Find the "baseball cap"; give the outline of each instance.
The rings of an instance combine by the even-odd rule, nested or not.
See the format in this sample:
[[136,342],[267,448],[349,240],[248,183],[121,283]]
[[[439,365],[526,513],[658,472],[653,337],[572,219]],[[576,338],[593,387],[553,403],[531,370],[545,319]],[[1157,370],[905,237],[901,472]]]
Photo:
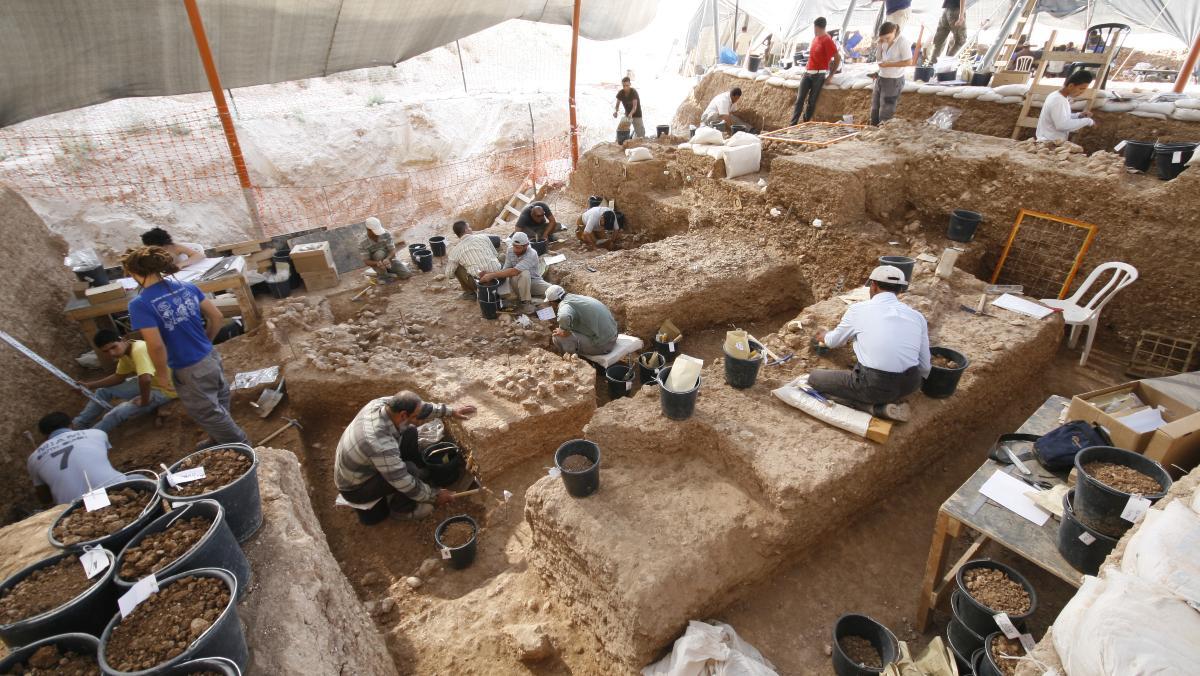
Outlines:
[[367,229],[376,235],[380,235],[384,234],[384,229],[378,218],[372,216],[365,219],[365,224]]
[[530,242],[527,234],[523,232],[517,232],[512,235],[511,240],[511,244],[527,246]]
[[887,265],[881,265],[872,270],[869,276],[869,280],[885,283],[907,285],[908,282],[903,272],[898,267]]
[[560,300],[565,294],[565,290],[563,287],[556,285],[552,285],[547,288],[545,295],[545,302],[548,303],[554,302]]

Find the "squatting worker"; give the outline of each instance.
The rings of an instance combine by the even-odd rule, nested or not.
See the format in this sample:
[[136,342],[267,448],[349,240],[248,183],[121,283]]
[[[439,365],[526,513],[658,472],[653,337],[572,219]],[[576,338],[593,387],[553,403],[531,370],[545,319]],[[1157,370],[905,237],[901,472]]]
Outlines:
[[943,0],[943,9],[934,38],[932,51],[929,62],[935,62],[940,55],[943,44],[946,40],[947,36],[952,34],[951,40],[947,46],[946,56],[951,56],[964,46],[966,41],[966,0]]
[[532,301],[534,294],[541,298],[549,286],[542,278],[540,270],[540,260],[537,253],[529,244],[529,237],[524,232],[517,232],[512,236],[502,269],[497,272],[484,272],[478,278],[480,282],[489,282],[496,279],[503,280],[500,289],[500,297],[510,300],[517,300],[521,303],[517,310],[521,314],[529,314],[535,311]]
[[701,116],[701,124],[706,126],[715,127],[719,124],[724,123],[726,132],[732,132],[733,124],[742,124],[741,120],[732,114],[743,93],[740,87],[734,87],[729,91],[716,95],[710,102]]
[[211,341],[222,328],[223,318],[215,304],[196,285],[169,278],[177,269],[170,253],[159,247],[142,247],[127,253],[123,260],[125,271],[140,285],[140,294],[128,304],[132,328],[141,332],[155,369],[155,382],[161,390],[174,389],[187,412],[210,437],[197,448],[226,443],[249,443],[247,436],[230,415],[230,390],[223,371],[222,360]]
[[552,341],[564,354],[599,355],[612,351],[615,346],[618,333],[616,321],[607,307],[601,302],[593,298],[578,294],[568,294],[561,286],[553,285],[546,290],[545,301],[556,311],[557,327],[552,333]]
[[384,279],[394,276],[404,279],[411,277],[412,272],[404,262],[396,260],[397,251],[391,234],[385,230],[378,218],[372,216],[365,219],[366,235],[361,241],[359,247],[360,254],[364,263],[375,270],[380,279]]
[[1038,141],[1067,141],[1070,132],[1096,124],[1090,112],[1071,112],[1071,100],[1084,92],[1095,77],[1091,72],[1084,70],[1077,70],[1066,79],[1062,88],[1049,94],[1043,104],[1036,129],[1036,137]]
[[616,94],[616,103],[614,107],[613,118],[617,117],[621,106],[625,107],[625,115],[631,119],[633,128],[633,138],[640,138],[645,137],[645,131],[639,94],[631,85],[631,79],[627,76],[622,79],[622,87]]
[[805,122],[812,120],[820,94],[826,79],[836,73],[840,67],[841,59],[837,46],[826,32],[826,17],[818,17],[813,22],[815,36],[810,48],[806,71],[799,86],[791,124],[796,126],[802,118]]
[[140,235],[143,246],[158,246],[167,250],[174,258],[177,267],[184,269],[202,261],[206,258],[203,245],[193,243],[174,243],[172,236],[164,228],[156,227]]
[[70,430],[71,417],[61,412],[54,412],[43,417],[38,424],[39,430],[46,439],[28,458],[26,466],[42,504],[63,504],[72,502],[88,491],[88,487],[95,488],[109,485],[124,479],[124,475],[113,468],[108,457],[110,446],[107,433],[98,429]]
[[857,363],[852,370],[814,370],[809,377],[809,385],[821,393],[854,408],[896,421],[907,421],[910,413],[907,405],[898,401],[919,389],[923,378],[929,374],[931,367],[927,323],[922,314],[899,301],[896,295],[908,286],[904,273],[894,266],[878,266],[869,275],[870,300],[851,305],[834,331],[818,331],[816,339],[835,349],[853,338]]
[[874,85],[871,110],[871,124],[876,125],[893,118],[903,87],[906,68],[915,62],[911,42],[902,35],[895,24],[886,21],[880,25],[878,42],[880,51],[879,69]]
[[589,248],[597,247],[596,231],[602,229],[607,233],[607,249],[615,250],[619,241],[621,233],[620,220],[616,212],[611,208],[600,205],[587,210],[581,216],[584,227],[580,237]]
[[516,223],[515,232],[523,232],[531,239],[543,239],[550,240],[554,231],[558,229],[558,224],[548,204],[542,201],[536,201],[526,206],[521,212]]
[[453,501],[453,493],[444,489],[436,489],[424,481],[428,476],[419,454],[417,427],[430,418],[468,419],[477,410],[471,405],[451,406],[423,402],[419,396],[409,391],[403,391],[395,395],[372,400],[361,409],[343,433],[336,449],[334,475],[335,486],[344,499],[357,505],[379,500],[367,510],[356,510],[360,522],[366,525],[377,524],[391,513],[395,518],[416,520],[427,517],[435,507]]
[[[83,410],[72,422],[72,427],[76,430],[94,428],[108,433],[127,420],[150,413],[177,396],[173,389],[163,389],[155,380],[156,370],[144,340],[124,340],[114,331],[106,329],[98,331],[93,339],[94,346],[117,364],[114,373],[104,378],[91,381],[81,381],[81,385],[94,391],[96,397],[110,404],[122,400],[106,412],[100,404],[90,400]],[[165,380],[170,384],[169,374]]]
[[475,280],[484,272],[493,272],[501,270],[501,258],[491,237],[485,234],[474,233],[467,222],[461,220],[453,223],[452,230],[460,240],[448,251],[446,276],[453,276],[459,283],[463,290],[460,299],[475,299],[477,289]]

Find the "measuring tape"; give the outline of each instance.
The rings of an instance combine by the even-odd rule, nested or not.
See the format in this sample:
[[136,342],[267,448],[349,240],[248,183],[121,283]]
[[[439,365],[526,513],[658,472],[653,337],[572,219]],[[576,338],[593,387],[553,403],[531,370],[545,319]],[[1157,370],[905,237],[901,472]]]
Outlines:
[[14,348],[64,382],[107,410],[112,410],[112,405],[97,397],[94,393],[48,362],[39,355],[25,346],[6,332],[0,330],[0,338]]

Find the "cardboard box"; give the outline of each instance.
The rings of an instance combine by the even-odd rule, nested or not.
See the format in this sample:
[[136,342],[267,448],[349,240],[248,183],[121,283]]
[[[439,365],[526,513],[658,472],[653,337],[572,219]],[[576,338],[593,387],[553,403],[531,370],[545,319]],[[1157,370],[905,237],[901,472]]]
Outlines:
[[[1114,446],[1141,453],[1146,451],[1153,437],[1159,432],[1171,427],[1171,424],[1195,417],[1196,410],[1154,388],[1146,381],[1135,381],[1074,396],[1068,409],[1067,420],[1081,420],[1101,425],[1109,432]],[[1095,402],[1128,392],[1133,393],[1145,404],[1151,407],[1161,407],[1163,419],[1169,424],[1154,431],[1140,433],[1121,423],[1121,417],[1133,411],[1127,410],[1110,414],[1101,409]],[[1189,425],[1200,423],[1198,418],[1194,423],[1182,424],[1163,433],[1167,435],[1184,434],[1179,445],[1186,445],[1191,438],[1187,432]],[[1173,444],[1168,440],[1158,442],[1170,450]]]
[[116,300],[122,299],[125,295],[125,290],[119,282],[113,282],[102,286],[90,288],[86,290],[85,295],[90,304],[97,305]]
[[[1200,464],[1200,411],[1170,422],[1154,432],[1144,451],[1146,457],[1158,461],[1176,480]],[[1143,385],[1149,389],[1158,391],[1164,396],[1171,398],[1167,394],[1156,388],[1154,380],[1143,380]]]
[[338,286],[340,277],[335,269],[329,272],[301,272],[301,277],[307,291],[316,291],[328,289]]
[[331,252],[329,241],[318,242],[299,245],[292,249],[290,255],[294,269],[303,276],[306,272],[319,273],[336,272]]

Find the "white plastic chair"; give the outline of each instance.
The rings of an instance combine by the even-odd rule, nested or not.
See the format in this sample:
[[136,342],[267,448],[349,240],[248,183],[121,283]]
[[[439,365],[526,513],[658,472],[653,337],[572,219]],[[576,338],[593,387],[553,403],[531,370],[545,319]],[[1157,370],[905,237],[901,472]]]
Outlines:
[[1026,55],[1028,56],[1022,56],[1016,59],[1014,67],[1014,70],[1029,73],[1033,72],[1034,57]]
[[[1079,362],[1081,366],[1086,364],[1097,328],[1101,310],[1119,291],[1135,281],[1138,277],[1137,269],[1127,263],[1119,262],[1107,262],[1094,269],[1071,297],[1064,299],[1041,299],[1041,303],[1049,307],[1061,309],[1066,324],[1072,327],[1068,347],[1073,349],[1077,343],[1081,327],[1085,326],[1089,329],[1087,339]],[[1110,270],[1114,272],[1112,278],[1084,304],[1083,298],[1102,275]]]

